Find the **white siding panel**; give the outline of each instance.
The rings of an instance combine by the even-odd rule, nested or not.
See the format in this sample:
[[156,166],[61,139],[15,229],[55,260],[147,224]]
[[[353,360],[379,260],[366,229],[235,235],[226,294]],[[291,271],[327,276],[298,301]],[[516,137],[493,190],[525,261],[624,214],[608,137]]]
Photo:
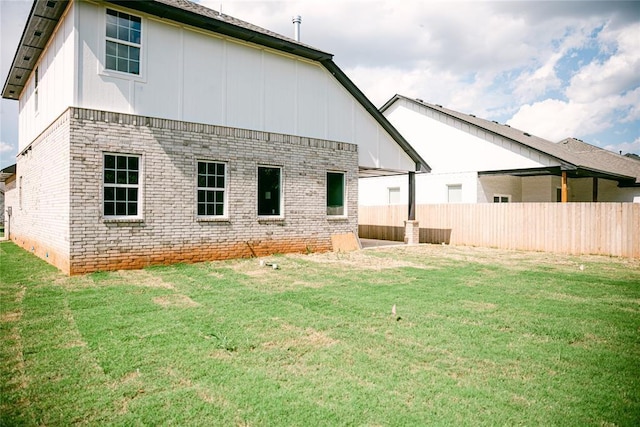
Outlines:
[[143,41],[143,49],[147,49],[142,58],[146,58],[146,82],[135,81],[135,104],[134,113],[157,117],[179,120],[181,119],[182,105],[182,32],[180,28],[158,22],[149,18],[146,22],[146,35]]
[[79,28],[79,80],[77,94],[77,107],[157,117],[347,142],[359,145],[360,165],[367,167],[385,167],[396,170],[413,170],[415,165],[376,121],[338,81],[321,64],[223,36],[160,20],[134,11],[129,13],[142,16],[142,31],[141,74],[137,76],[104,70],[105,7],[87,2],[73,3],[82,12],[76,21]]
[[542,158],[530,150],[517,144],[506,141],[502,138],[492,138],[484,132],[467,133],[462,130],[459,120],[435,113],[433,118],[428,116],[422,111],[416,111],[399,103],[396,107],[388,110],[384,113],[391,122],[407,139],[426,160],[432,168],[433,173],[445,173],[471,171],[483,171],[550,166],[555,166],[559,164],[548,157]]
[[339,84],[332,84],[330,80],[326,86],[328,99],[327,118],[328,123],[327,130],[327,139],[339,141],[352,141],[354,138],[354,128],[353,115],[355,101],[352,96]]
[[226,42],[226,49],[227,80],[226,89],[226,96],[227,126],[247,129],[262,130],[261,121],[263,89],[264,85],[262,77],[262,58],[261,51],[238,43]]
[[184,93],[183,102],[183,116],[189,121],[201,123],[222,123],[224,116],[223,112],[224,94],[224,82],[223,41],[194,31],[184,30],[184,41],[183,88]]
[[304,132],[305,136],[320,138],[326,138],[326,123],[327,93],[326,89],[328,82],[325,70],[319,66],[302,61],[297,61],[298,90],[297,88],[298,98],[297,102],[298,108],[298,129]]
[[355,138],[358,142],[359,148],[359,161],[361,166],[380,168],[380,153],[378,143],[377,129],[376,124],[371,117],[366,116],[360,109],[357,109],[355,113]]
[[279,55],[270,55],[266,54],[264,58],[264,106],[265,128],[272,132],[291,134],[295,134],[296,106],[296,63],[290,58]]
[[72,6],[63,17],[54,34],[42,54],[36,66],[39,70],[38,99],[38,107],[36,111],[35,86],[35,77],[33,71],[31,74],[19,101],[19,151],[23,149],[30,143],[74,101],[74,57],[75,53],[74,42],[74,26],[75,8]]
[[102,70],[104,51],[105,18],[104,17],[105,9],[86,2],[75,2],[75,6],[78,14],[77,24],[78,28],[78,72],[77,105],[85,108],[128,113],[132,112],[133,85],[126,76],[115,77],[104,74]]

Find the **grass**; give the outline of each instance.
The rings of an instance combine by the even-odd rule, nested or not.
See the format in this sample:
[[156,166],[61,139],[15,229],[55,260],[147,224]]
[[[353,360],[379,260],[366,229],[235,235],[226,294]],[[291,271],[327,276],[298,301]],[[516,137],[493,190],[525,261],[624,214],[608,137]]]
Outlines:
[[0,243],[0,332],[2,336],[0,375],[0,425],[373,425],[608,425],[631,426],[640,423],[640,261],[600,257],[565,257],[542,254],[441,246],[396,247],[350,253],[277,256],[278,270],[259,266],[257,259],[173,266],[68,277],[9,242]]

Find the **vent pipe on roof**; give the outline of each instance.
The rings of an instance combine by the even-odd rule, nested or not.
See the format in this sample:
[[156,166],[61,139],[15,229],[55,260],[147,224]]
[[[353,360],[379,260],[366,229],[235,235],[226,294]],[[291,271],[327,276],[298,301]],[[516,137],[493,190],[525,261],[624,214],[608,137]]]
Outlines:
[[292,22],[294,25],[294,39],[299,42],[300,40],[300,33],[301,17],[302,16],[299,15],[292,17]]

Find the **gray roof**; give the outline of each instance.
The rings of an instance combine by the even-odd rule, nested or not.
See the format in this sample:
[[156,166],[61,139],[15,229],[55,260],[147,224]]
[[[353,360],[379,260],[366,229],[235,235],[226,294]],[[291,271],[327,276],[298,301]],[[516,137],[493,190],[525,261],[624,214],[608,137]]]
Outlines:
[[[105,0],[106,2],[164,18],[292,54],[319,62],[335,77],[395,141],[415,163],[417,172],[429,172],[430,168],[426,162],[360,90],[332,60],[333,55],[314,48],[289,38],[246,22],[218,12],[187,0]],[[35,0],[2,92],[3,98],[18,99],[30,74],[35,67],[40,56],[69,2],[62,0]]]
[[399,100],[418,104],[457,119],[494,134],[499,135],[557,160],[562,164],[561,170],[579,170],[590,174],[585,176],[598,176],[617,180],[628,185],[640,185],[640,162],[628,157],[605,150],[574,138],[568,138],[558,143],[552,142],[516,128],[503,124],[445,108],[440,105],[429,104],[419,99],[413,99],[400,95],[395,95],[381,107],[380,111],[384,112]]

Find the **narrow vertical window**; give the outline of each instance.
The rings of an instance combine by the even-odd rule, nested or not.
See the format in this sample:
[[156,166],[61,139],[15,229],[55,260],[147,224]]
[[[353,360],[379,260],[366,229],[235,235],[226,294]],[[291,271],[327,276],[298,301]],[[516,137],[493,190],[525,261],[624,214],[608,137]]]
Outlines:
[[388,190],[388,204],[391,205],[396,205],[401,203],[400,192],[400,188],[398,187],[389,187]]
[[131,155],[104,154],[103,182],[104,188],[103,212],[105,217],[132,217],[139,216],[140,206],[140,190],[139,186],[140,170],[140,157]]
[[226,172],[226,163],[199,161],[197,164],[197,212],[198,216],[226,216],[227,211],[226,206],[226,187],[227,183]]
[[462,201],[462,185],[460,184],[457,184],[453,185],[447,185],[448,196],[448,203],[461,203]]
[[141,18],[139,17],[116,11],[107,9],[105,58],[105,68],[126,73],[140,75],[141,25]]
[[326,196],[327,204],[327,215],[334,216],[341,216],[345,215],[345,174],[340,172],[327,172],[327,192]]
[[21,175],[19,178],[19,191],[18,195],[19,199],[19,209],[22,210],[23,204],[23,178]]
[[258,216],[281,216],[281,202],[282,198],[281,189],[281,168],[277,167],[258,167]]
[[38,92],[39,80],[39,67],[36,67],[35,71],[34,82],[35,80],[34,91],[34,98],[35,112],[38,112],[39,106]]

